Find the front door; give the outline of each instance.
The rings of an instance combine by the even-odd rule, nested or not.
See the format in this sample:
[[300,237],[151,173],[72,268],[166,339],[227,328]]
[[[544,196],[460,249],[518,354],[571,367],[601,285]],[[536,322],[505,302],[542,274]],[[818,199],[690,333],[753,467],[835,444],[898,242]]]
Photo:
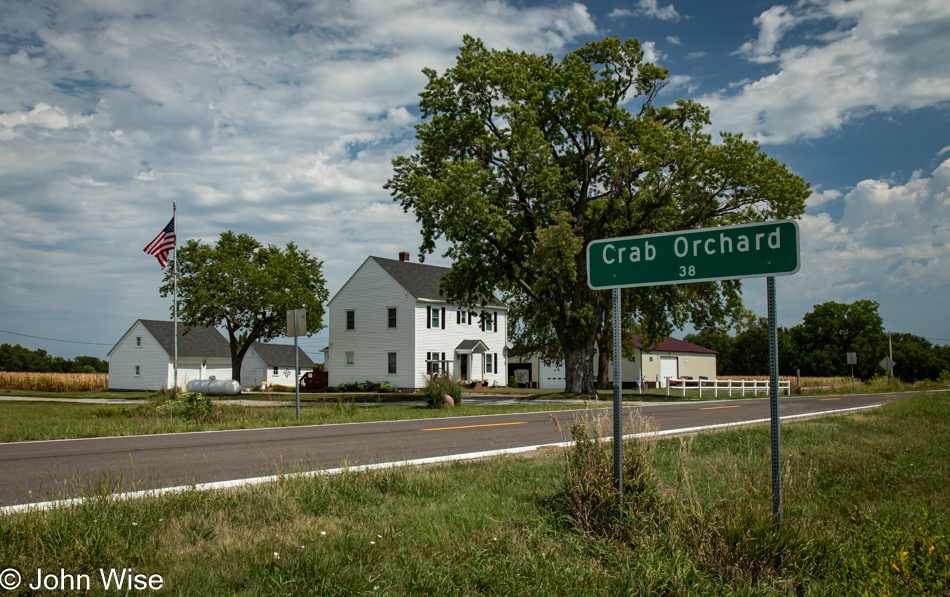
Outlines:
[[460,362],[460,381],[468,381],[468,354],[459,354]]

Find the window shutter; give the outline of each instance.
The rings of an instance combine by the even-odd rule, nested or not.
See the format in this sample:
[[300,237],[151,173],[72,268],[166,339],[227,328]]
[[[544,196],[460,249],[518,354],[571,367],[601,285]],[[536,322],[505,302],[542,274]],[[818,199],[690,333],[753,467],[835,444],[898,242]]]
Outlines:
[[498,374],[498,355],[496,352],[494,355],[494,373]]
[[[444,329],[446,324],[445,319],[445,307],[441,307],[441,328]],[[443,358],[444,360],[444,355]]]
[[461,324],[461,311],[457,310],[457,324]]
[[446,362],[446,355],[443,351],[443,353],[441,353],[441,361],[442,359],[441,367],[443,372],[445,372],[447,368]]
[[431,306],[427,306],[427,318],[426,316],[427,322],[427,328],[431,328]]
[[471,325],[472,323],[472,313],[470,312],[468,312],[468,324]]
[[493,331],[496,332],[498,331],[498,314],[499,313],[495,312],[493,318],[493,327],[494,327]]

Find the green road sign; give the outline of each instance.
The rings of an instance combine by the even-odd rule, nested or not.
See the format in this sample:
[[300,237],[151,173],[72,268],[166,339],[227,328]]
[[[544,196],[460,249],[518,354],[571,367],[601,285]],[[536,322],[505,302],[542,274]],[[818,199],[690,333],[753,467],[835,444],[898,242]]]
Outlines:
[[750,224],[608,239],[592,241],[587,248],[588,284],[593,290],[601,289],[685,283],[718,280],[795,274],[800,268],[799,231],[797,221],[786,220]]

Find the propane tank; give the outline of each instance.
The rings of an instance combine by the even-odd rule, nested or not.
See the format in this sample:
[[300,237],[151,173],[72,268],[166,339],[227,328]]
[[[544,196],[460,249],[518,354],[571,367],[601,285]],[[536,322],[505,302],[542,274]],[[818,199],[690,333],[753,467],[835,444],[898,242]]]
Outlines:
[[216,380],[213,377],[207,380],[196,380],[187,382],[186,389],[189,392],[194,392],[209,395],[225,395],[232,396],[240,394],[241,390],[240,383],[234,379],[222,380]]

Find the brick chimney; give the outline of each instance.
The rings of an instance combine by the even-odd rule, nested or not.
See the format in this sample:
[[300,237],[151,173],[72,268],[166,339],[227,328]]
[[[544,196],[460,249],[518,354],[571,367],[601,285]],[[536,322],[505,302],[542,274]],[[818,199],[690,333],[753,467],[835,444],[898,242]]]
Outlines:
[[403,252],[399,252],[399,261],[402,262],[406,262],[410,261],[410,253],[405,251]]

